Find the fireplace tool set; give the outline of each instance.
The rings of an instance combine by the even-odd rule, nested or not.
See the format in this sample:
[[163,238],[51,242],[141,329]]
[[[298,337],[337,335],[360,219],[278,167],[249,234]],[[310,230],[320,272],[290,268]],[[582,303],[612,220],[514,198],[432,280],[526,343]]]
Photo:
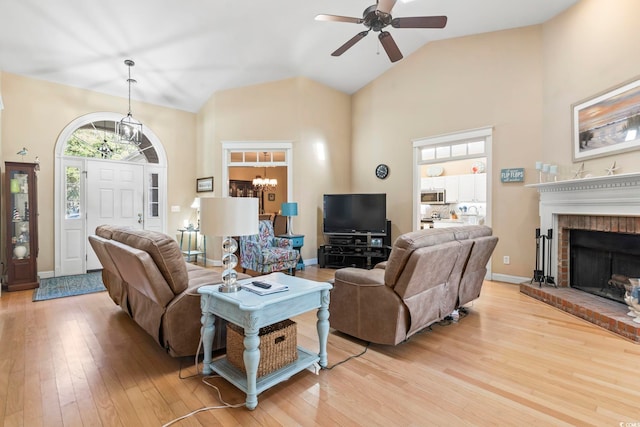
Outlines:
[[[536,228],[535,236],[536,240],[536,263],[532,278],[530,283],[537,282],[541,288],[543,283],[545,284],[557,287],[554,280],[553,276],[551,276],[551,242],[553,233],[553,229],[548,229],[546,234],[541,234],[540,228]],[[545,257],[547,262],[545,267]],[[547,251],[547,246],[548,248],[548,254]]]

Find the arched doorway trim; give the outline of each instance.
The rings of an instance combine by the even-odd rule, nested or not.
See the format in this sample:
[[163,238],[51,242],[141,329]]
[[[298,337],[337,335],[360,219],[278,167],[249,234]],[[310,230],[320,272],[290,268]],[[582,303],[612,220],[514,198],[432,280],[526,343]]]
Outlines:
[[[63,253],[63,229],[62,224],[64,217],[63,213],[65,209],[65,163],[77,165],[86,172],[88,161],[113,162],[109,160],[102,160],[90,158],[73,157],[64,155],[67,142],[73,133],[78,129],[88,124],[103,121],[119,121],[122,117],[122,113],[108,112],[94,112],[79,117],[70,122],[60,133],[55,144],[54,177],[55,182],[54,189],[54,274],[56,276],[68,274],[63,267],[61,258]],[[143,131],[144,135],[152,145],[156,153],[158,163],[135,163],[143,168],[144,201],[143,202],[145,219],[144,223],[146,228],[162,231],[166,231],[167,211],[166,197],[167,181],[167,156],[158,136],[147,126],[143,124]],[[147,206],[147,199],[149,192],[150,180],[148,179],[152,174],[155,178],[154,184],[158,186],[158,201],[159,217],[151,218]],[[83,201],[87,200],[86,173],[82,177],[81,190]],[[87,239],[84,238],[79,252],[85,254],[90,250]],[[86,217],[84,217],[80,232],[83,236],[87,236]]]

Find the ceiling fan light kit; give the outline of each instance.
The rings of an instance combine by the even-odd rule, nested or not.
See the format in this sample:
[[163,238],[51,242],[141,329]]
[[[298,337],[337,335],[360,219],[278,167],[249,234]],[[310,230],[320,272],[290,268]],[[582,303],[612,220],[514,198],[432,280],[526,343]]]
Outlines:
[[368,34],[372,30],[380,33],[378,37],[391,62],[395,62],[403,58],[402,54],[390,33],[382,30],[389,25],[394,28],[444,28],[447,23],[447,16],[430,16],[414,17],[392,18],[391,11],[397,0],[378,0],[376,4],[368,7],[364,10],[362,18],[348,17],[336,15],[321,14],[316,16],[316,20],[320,21],[343,22],[347,23],[364,24],[368,29],[357,34],[341,46],[330,55],[335,56],[340,56]]

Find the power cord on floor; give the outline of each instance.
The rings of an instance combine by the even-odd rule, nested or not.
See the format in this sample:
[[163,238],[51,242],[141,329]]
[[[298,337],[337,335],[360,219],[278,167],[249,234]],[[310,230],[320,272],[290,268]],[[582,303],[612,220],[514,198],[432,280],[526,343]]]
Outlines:
[[[175,419],[163,425],[162,427],[167,427],[175,423],[198,413],[215,409],[236,408],[245,406],[245,403],[231,404],[224,401],[218,387],[208,382],[207,380],[213,378],[220,378],[219,374],[210,376],[202,377],[202,382],[215,390],[219,401],[223,404],[218,406],[209,406],[198,409]],[[201,336],[195,356],[195,360],[194,360],[196,372],[194,375],[183,377],[181,373],[182,369],[182,361],[180,361],[179,378],[182,379],[188,379],[200,375],[199,364],[199,360],[198,360],[202,343],[202,336]]]
[[334,365],[321,368],[324,370],[330,370],[352,359],[357,358],[365,354],[367,351],[371,343],[367,342],[364,349],[361,353],[354,355],[350,356],[343,360],[334,364]]
[[196,357],[196,364],[195,362],[196,373],[191,375],[186,376],[182,376],[183,362],[182,358],[181,360],[180,358],[179,367],[179,379],[183,379],[181,380],[192,378],[200,375],[198,368],[200,362],[197,359],[197,355]]
[[[167,427],[189,417],[201,412],[215,409],[236,408],[245,406],[245,403],[232,404],[225,402],[221,395],[220,391],[218,387],[208,382],[207,380],[213,378],[220,378],[220,375],[207,376],[202,378],[202,382],[208,386],[216,390],[218,400],[223,404],[218,406],[209,406],[198,409],[177,418],[163,425],[162,427]],[[188,379],[200,375],[199,366],[199,355],[202,343],[202,337],[201,335],[194,361],[195,365],[196,373],[182,378],[182,361],[180,361],[179,374],[179,379]],[[336,363],[331,366],[324,367],[323,370],[330,370],[352,359],[360,357],[366,353],[371,343],[367,342],[363,351],[358,354],[352,355],[343,360]]]
[[216,378],[220,378],[220,376],[217,375],[213,376],[202,377],[202,382],[216,390],[218,400],[223,404],[218,406],[209,406],[198,409],[191,412],[175,419],[163,425],[162,427],[167,427],[177,422],[187,418],[196,414],[202,412],[215,409],[236,408],[245,406],[245,403],[231,404],[226,402],[222,399],[220,391],[218,387],[208,382],[207,379]]

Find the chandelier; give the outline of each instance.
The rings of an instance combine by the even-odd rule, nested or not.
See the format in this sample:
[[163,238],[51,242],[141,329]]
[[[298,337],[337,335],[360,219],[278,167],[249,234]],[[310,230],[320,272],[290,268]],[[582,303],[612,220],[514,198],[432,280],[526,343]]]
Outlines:
[[[278,183],[276,179],[270,179],[266,177],[267,173],[267,170],[265,166],[264,170],[265,174],[265,179],[258,175],[253,179],[252,183],[254,190],[259,191],[272,191],[276,189]],[[266,163],[269,159],[269,153],[264,151],[264,160]]]
[[253,179],[252,184],[255,190],[270,191],[275,190],[277,186],[277,179],[262,178],[259,176]]
[[131,108],[131,83],[137,83],[137,81],[131,78],[131,67],[135,66],[135,62],[130,59],[123,61],[128,68],[128,80],[127,78],[129,92],[128,93],[128,106],[129,106],[127,115],[118,122],[116,122],[115,131],[117,140],[124,143],[131,143],[136,145],[140,145],[142,136],[142,123],[132,117]]

